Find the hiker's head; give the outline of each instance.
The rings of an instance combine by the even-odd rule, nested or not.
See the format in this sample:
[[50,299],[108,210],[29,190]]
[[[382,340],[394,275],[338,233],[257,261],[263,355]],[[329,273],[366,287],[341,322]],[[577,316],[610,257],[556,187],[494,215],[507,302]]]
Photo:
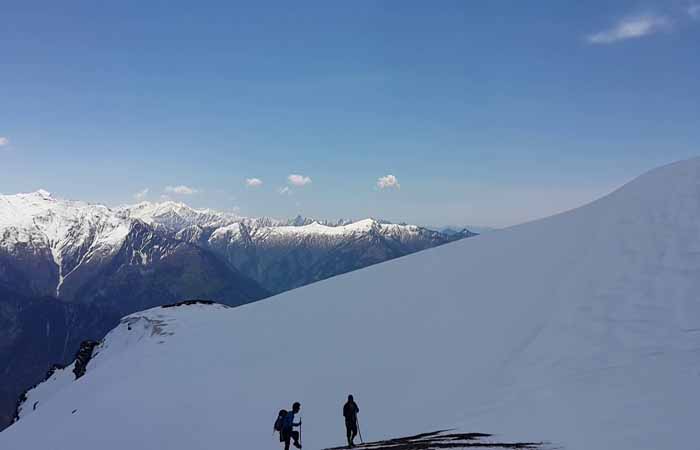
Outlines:
[[299,402],[295,402],[293,405],[293,411],[294,413],[298,413],[300,409],[301,406]]
[[352,394],[350,395],[348,395],[348,401],[354,401],[354,398]]

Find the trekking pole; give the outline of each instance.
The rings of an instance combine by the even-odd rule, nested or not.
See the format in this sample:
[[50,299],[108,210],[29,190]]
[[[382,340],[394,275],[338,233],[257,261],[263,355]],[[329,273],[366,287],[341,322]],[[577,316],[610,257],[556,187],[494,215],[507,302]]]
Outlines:
[[359,439],[360,437],[361,444],[364,444],[363,438],[362,437],[360,425],[359,420],[359,418],[356,418],[356,422],[358,431]]
[[299,428],[299,441],[300,445],[303,445],[302,440],[302,429],[303,419],[300,415],[300,418],[299,423],[300,421]]

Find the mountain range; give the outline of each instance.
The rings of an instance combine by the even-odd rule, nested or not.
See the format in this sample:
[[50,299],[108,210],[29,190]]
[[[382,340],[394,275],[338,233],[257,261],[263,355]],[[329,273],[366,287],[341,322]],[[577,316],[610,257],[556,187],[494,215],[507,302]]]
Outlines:
[[414,226],[389,224],[370,219],[357,222],[319,222],[298,217],[289,221],[266,218],[245,218],[230,213],[193,208],[176,202],[148,203],[116,208],[57,198],[42,190],[30,194],[0,195],[0,321],[3,325],[0,344],[0,427],[10,422],[18,393],[41,379],[52,363],[67,363],[73,356],[81,340],[100,339],[122,316],[140,310],[189,298],[203,298],[235,306],[352,270],[472,235],[468,230],[450,236]]
[[299,217],[285,222],[268,218],[243,218],[217,214],[209,210],[195,210],[180,203],[169,202],[160,204],[142,203],[122,210],[125,216],[136,219],[171,232],[180,240],[208,249],[221,256],[243,274],[256,281],[271,293],[278,293],[332,276],[477,234],[465,229],[450,233],[443,233],[412,225],[388,223],[380,220],[368,219],[354,222],[345,220],[333,222],[315,220]]
[[[341,407],[348,392],[356,395],[364,441],[384,441],[368,448],[492,448],[638,450],[693,448],[700,401],[698,386],[700,337],[700,158],[652,170],[598,201],[559,215],[445,245],[340,276],[236,308],[193,302],[135,313],[123,318],[104,340],[73,365],[54,372],[48,380],[28,392],[19,407],[20,420],[0,434],[0,448],[143,449],[164,448],[175,450],[227,448],[266,449],[280,444],[269,432],[278,410],[301,401],[304,448],[336,448],[345,441]],[[444,429],[460,439],[434,439]]]

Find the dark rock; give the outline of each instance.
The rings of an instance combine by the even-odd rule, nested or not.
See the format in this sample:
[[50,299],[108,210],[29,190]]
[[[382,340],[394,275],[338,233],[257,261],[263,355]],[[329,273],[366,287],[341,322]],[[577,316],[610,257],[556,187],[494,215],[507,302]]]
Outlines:
[[73,371],[75,375],[76,380],[83,376],[85,374],[87,366],[93,355],[94,348],[100,343],[96,341],[89,340],[81,342],[79,349],[75,359],[75,365]]
[[199,304],[206,305],[211,305],[216,304],[218,303],[213,301],[207,300],[194,299],[192,300],[187,300],[161,306],[163,307],[161,308],[169,308],[182,306]]

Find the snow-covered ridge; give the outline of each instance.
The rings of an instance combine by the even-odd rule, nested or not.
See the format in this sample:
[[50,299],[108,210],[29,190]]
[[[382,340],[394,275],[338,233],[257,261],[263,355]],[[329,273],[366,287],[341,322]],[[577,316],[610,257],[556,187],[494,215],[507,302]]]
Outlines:
[[226,448],[265,449],[279,445],[269,430],[277,411],[297,400],[302,403],[305,448],[320,449],[341,445],[345,436],[340,409],[345,396],[352,392],[359,404],[362,431],[366,441],[450,428],[465,432],[493,433],[500,441],[547,441],[566,450],[645,450],[695,448],[697,418],[700,413],[700,392],[697,388],[700,365],[700,158],[654,170],[597,202],[554,217],[460,241],[320,282],[242,307],[215,312],[207,307],[158,310],[159,318],[147,313],[147,319],[164,322],[165,335],[119,326],[82,379],[63,388],[31,414],[0,434],[0,448],[69,448],[81,450]]
[[473,236],[468,230],[449,235],[412,225],[393,224],[373,219],[366,219],[361,221],[329,225],[314,221],[294,220],[304,225],[267,226],[259,224],[240,222],[217,228],[212,231],[193,226],[178,233],[180,238],[206,246],[224,257],[238,269],[273,293],[281,292],[336,275],[444,244],[456,240]]
[[334,222],[325,220],[321,221],[298,217],[294,219],[286,220],[275,219],[268,217],[253,218],[211,209],[197,209],[180,202],[167,201],[159,203],[143,202],[135,205],[122,207],[118,209],[124,216],[139,219],[148,224],[164,226],[172,231],[180,231],[193,226],[216,229],[211,236],[219,236],[229,233],[238,233],[241,225],[253,230],[260,234],[267,234],[301,236],[307,235],[346,236],[351,234],[368,232],[374,228],[378,228],[385,232],[416,232],[420,227],[413,225],[393,224],[375,219],[369,218],[357,221],[350,221],[342,219]]
[[[402,233],[415,234],[419,232],[421,228],[414,225],[408,225],[384,223],[374,219],[370,218],[347,224],[334,226],[322,224],[315,221],[309,224],[297,226],[293,225],[275,226],[263,226],[253,230],[255,234],[265,234],[269,236],[291,236],[295,237],[306,236],[325,236],[336,237],[367,233],[374,229],[381,233]],[[217,239],[223,235],[232,233],[236,234],[240,232],[240,223],[234,223],[227,226],[221,227],[212,233],[212,239]]]
[[[121,217],[106,206],[54,198],[51,194],[43,190],[32,193],[11,195],[0,195],[0,230],[6,233],[10,231],[16,232],[18,240],[14,242],[5,238],[0,243],[7,246],[21,242],[30,242],[36,237],[54,244],[64,242],[69,236],[72,240],[85,239],[90,227],[99,227],[100,234],[99,239],[105,243],[111,243],[118,242],[123,236],[128,221]],[[32,232],[38,233],[33,236]]]
[[282,235],[286,234],[299,235],[310,234],[333,235],[344,235],[356,233],[365,233],[370,231],[374,227],[390,230],[399,230],[409,232],[416,232],[419,228],[411,225],[383,224],[376,220],[372,219],[365,219],[360,221],[354,222],[346,225],[330,226],[314,222],[308,225],[302,226],[289,226],[277,227],[274,232]]
[[[99,369],[102,365],[108,365],[113,360],[136,347],[147,345],[157,345],[164,344],[169,337],[174,335],[178,329],[185,323],[188,316],[204,311],[211,312],[222,311],[230,308],[224,305],[208,302],[187,301],[180,305],[170,305],[163,307],[157,307],[129,315],[121,319],[119,323],[102,341],[91,353],[84,373],[92,372]],[[22,420],[39,409],[55,395],[75,381],[77,377],[74,373],[76,362],[64,367],[54,367],[45,381],[29,389],[18,406],[16,420]]]
[[131,221],[105,206],[54,198],[49,192],[42,190],[33,193],[10,195],[0,195],[0,251],[12,253],[18,250],[33,252],[44,250],[49,250],[58,269],[58,281],[56,287],[56,296],[60,295],[61,288],[66,278],[82,264],[95,256],[106,256],[118,250],[130,230]]
[[246,220],[246,218],[233,213],[226,212],[210,209],[197,209],[180,202],[168,201],[163,202],[142,202],[135,205],[119,207],[119,211],[126,216],[140,220],[151,225],[161,225],[173,230],[178,231],[183,228],[194,225],[204,227],[219,227]]
[[128,233],[132,220],[139,220],[150,225],[166,227],[167,231],[180,232],[191,227],[210,228],[215,230],[210,235],[215,238],[225,234],[238,233],[242,224],[260,235],[275,236],[345,236],[377,230],[382,233],[396,233],[415,234],[424,229],[415,225],[395,224],[370,218],[353,222],[343,221],[333,225],[316,221],[302,225],[286,225],[292,222],[305,222],[309,220],[300,217],[286,221],[266,217],[251,218],[211,209],[195,209],[183,203],[171,201],[158,203],[144,202],[131,206],[125,206],[113,209],[103,205],[55,198],[48,191],[40,190],[33,193],[9,195],[0,195],[0,246],[10,251],[20,244],[41,244],[50,248],[57,265],[61,266],[61,259],[66,246],[82,246],[91,238],[95,246],[116,248]]

